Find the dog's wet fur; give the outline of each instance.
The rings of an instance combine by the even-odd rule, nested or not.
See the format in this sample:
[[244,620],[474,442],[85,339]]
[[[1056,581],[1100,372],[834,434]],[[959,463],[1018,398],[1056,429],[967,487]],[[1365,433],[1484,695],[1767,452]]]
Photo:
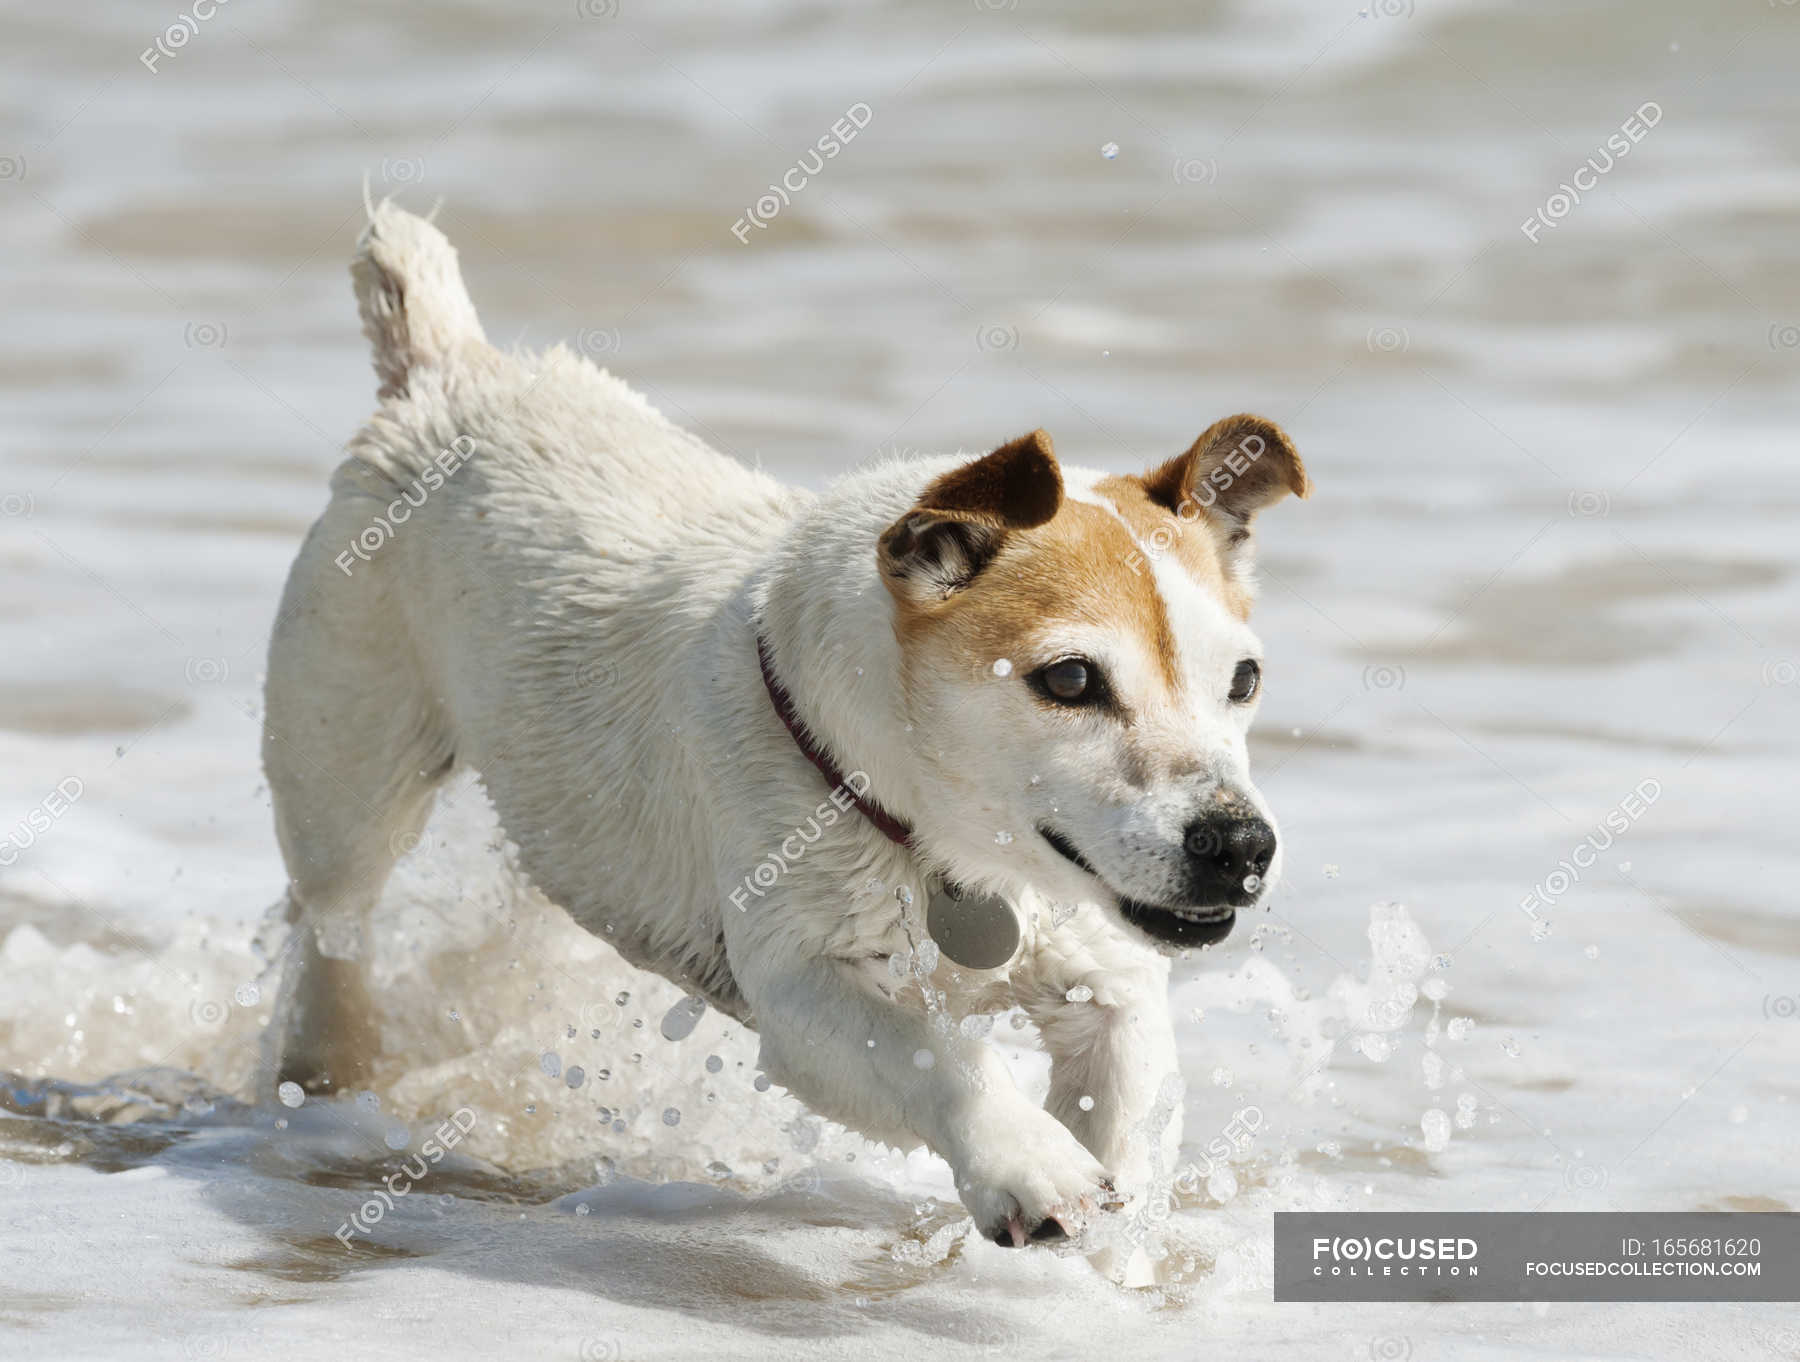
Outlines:
[[[1166,1000],[1168,953],[1218,940],[1280,875],[1275,823],[1249,779],[1245,736],[1260,695],[1260,647],[1249,627],[1255,514],[1309,482],[1289,440],[1272,422],[1243,414],[1214,423],[1183,453],[1136,477],[1063,467],[1041,429],[980,455],[884,461],[813,493],[784,486],[677,429],[623,382],[564,349],[507,355],[487,343],[445,237],[426,222],[387,203],[374,208],[352,272],[380,383],[380,408],[357,436],[291,572],[270,650],[264,747],[294,922],[268,1076],[330,1091],[368,1080],[380,1035],[359,961],[385,879],[427,818],[437,784],[459,764],[477,770],[531,880],[590,932],[758,1030],[766,1071],[823,1114],[902,1148],[924,1143],[948,1161],[981,1232],[1011,1245],[1072,1235],[1171,1168],[1180,1137],[1179,1077]],[[891,956],[918,962],[930,879],[940,876],[1011,907],[1021,944],[1006,966],[982,972],[940,961],[929,981],[952,1016],[1022,1005],[1054,1059],[1047,1110],[1025,1100],[988,1044],[927,1011],[918,974],[890,971]],[[810,742],[911,833],[898,843],[832,791],[775,711],[758,666],[759,638]]]

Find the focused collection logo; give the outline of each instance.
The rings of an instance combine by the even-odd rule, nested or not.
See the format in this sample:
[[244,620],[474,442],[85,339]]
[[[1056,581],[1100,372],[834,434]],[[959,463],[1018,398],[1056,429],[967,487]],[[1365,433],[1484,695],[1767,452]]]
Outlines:
[[1357,1278],[1401,1276],[1434,1277],[1479,1275],[1479,1244],[1469,1237],[1369,1236],[1319,1236],[1312,1238],[1312,1275],[1316,1277],[1346,1277]]

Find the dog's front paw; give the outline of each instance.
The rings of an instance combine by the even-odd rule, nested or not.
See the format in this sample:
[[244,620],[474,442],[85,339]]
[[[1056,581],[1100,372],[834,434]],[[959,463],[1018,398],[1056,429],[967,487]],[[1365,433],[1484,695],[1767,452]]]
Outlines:
[[1079,1236],[1094,1212],[1116,1210],[1124,1204],[1111,1176],[1065,1127],[1040,1109],[1023,1107],[979,1123],[967,1133],[966,1155],[956,1170],[959,1193],[982,1235],[1005,1247],[1018,1247],[1030,1242],[1050,1242]]

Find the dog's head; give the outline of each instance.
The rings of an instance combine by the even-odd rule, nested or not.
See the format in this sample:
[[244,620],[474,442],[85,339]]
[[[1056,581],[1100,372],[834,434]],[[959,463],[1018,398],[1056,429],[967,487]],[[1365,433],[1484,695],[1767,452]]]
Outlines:
[[1040,430],[937,478],[879,540],[878,568],[893,599],[912,742],[956,814],[947,859],[993,881],[1023,883],[1060,902],[1100,900],[1145,935],[1166,946],[1202,945],[1228,934],[1238,908],[1255,905],[1279,874],[1280,854],[1273,820],[1249,778],[1245,737],[1262,692],[1261,647],[1250,629],[1252,526],[1257,511],[1290,491],[1304,497],[1310,488],[1299,457],[1278,426],[1241,414],[1213,425],[1184,454],[1141,476],[1102,476],[1060,469],[1048,436]]

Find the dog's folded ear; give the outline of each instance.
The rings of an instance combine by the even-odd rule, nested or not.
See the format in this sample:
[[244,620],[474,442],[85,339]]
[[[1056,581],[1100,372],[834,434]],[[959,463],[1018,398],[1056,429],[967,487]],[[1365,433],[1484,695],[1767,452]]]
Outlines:
[[1227,567],[1235,571],[1247,565],[1252,520],[1258,511],[1289,493],[1305,499],[1312,486],[1297,451],[1285,433],[1275,423],[1251,414],[1238,414],[1213,423],[1186,452],[1143,476],[1150,498],[1189,523],[1204,517]]
[[882,534],[877,552],[882,578],[897,599],[920,602],[945,599],[965,587],[998,552],[1008,533],[1041,525],[1053,518],[1063,499],[1063,482],[1049,435],[1040,428],[942,476],[926,487],[917,504]]

